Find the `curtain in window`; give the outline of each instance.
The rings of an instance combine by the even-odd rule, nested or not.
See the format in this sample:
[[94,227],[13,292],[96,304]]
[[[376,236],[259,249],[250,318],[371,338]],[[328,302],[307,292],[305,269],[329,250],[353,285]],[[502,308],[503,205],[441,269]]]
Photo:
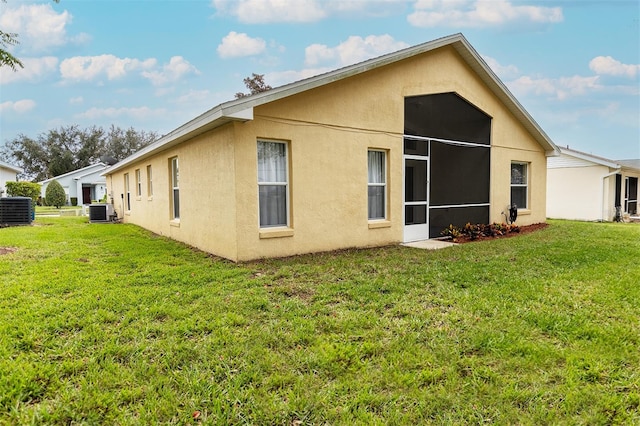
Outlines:
[[287,167],[286,144],[273,142],[258,142],[258,171],[259,193],[259,205],[260,227],[288,226],[287,215]]
[[385,209],[386,163],[385,152],[381,151],[368,151],[368,219],[385,219]]

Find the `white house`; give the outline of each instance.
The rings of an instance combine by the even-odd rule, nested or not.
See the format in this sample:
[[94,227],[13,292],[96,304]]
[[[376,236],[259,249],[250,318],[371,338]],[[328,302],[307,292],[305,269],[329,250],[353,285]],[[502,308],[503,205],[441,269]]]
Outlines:
[[43,199],[46,193],[46,189],[49,183],[54,180],[58,181],[65,191],[67,198],[66,204],[71,204],[71,198],[77,198],[77,204],[90,204],[92,200],[99,200],[103,198],[106,193],[106,179],[102,174],[109,164],[99,162],[92,165],[73,171],[39,182],[42,185],[41,192]]
[[7,196],[6,187],[6,181],[17,181],[17,175],[23,172],[23,169],[4,162],[0,160],[0,197]]
[[547,217],[554,218],[593,221],[613,221],[616,216],[616,207],[620,207],[620,214],[626,217],[638,215],[638,180],[640,176],[640,160],[612,160],[563,147],[559,147],[561,155],[547,158]]

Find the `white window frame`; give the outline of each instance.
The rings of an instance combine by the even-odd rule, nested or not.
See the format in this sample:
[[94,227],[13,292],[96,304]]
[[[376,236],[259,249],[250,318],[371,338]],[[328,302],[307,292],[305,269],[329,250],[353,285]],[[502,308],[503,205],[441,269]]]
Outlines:
[[[180,197],[179,180],[180,182],[179,173],[179,160],[177,156],[176,156],[169,159],[169,170],[170,174],[169,176],[171,192],[170,193],[170,211],[171,219],[176,221],[180,220]],[[176,196],[176,192],[178,201],[177,207],[175,203]]]
[[[526,206],[517,206],[518,210],[526,210],[530,208],[529,206],[530,202],[529,196],[530,192],[530,163],[521,161],[512,161],[510,164],[510,203],[512,206],[513,202],[511,198],[511,190],[514,188],[525,188],[525,198]],[[525,176],[525,183],[521,184],[513,183],[512,175],[512,166],[515,164],[524,166]]]
[[146,168],[147,182],[147,196],[152,198],[153,194],[152,171],[152,166],[147,164]]
[[125,211],[130,211],[131,209],[131,201],[130,186],[129,173],[125,173],[124,176],[125,197]]
[[[259,151],[258,146],[263,143],[276,144],[284,145],[285,159],[285,181],[261,181],[258,172],[258,220],[259,228],[264,229],[290,227],[290,190],[289,183],[290,179],[289,160],[289,143],[284,141],[264,139],[259,139],[256,146],[257,150],[257,167],[259,167]],[[261,186],[285,186],[285,211],[286,219],[284,224],[266,225],[262,225],[260,222],[260,202],[259,195]]]
[[387,150],[379,149],[368,149],[367,154],[367,166],[369,163],[369,157],[370,153],[375,152],[383,154],[383,161],[384,169],[382,174],[384,181],[382,182],[371,182],[369,178],[370,174],[369,171],[369,167],[367,167],[367,178],[368,182],[367,189],[367,195],[369,187],[383,187],[384,191],[383,210],[384,210],[383,217],[373,217],[373,218],[369,216],[369,200],[367,206],[367,215],[369,221],[383,220],[387,220],[388,216],[388,188],[387,184],[388,176],[388,154]]
[[137,197],[141,197],[142,193],[141,171],[140,169],[136,169],[135,171],[136,183],[136,195]]

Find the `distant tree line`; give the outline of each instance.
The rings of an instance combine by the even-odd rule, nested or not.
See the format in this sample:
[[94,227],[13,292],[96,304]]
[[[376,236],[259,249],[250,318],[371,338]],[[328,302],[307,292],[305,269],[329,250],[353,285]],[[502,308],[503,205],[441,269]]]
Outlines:
[[94,126],[82,129],[75,125],[71,125],[39,134],[35,139],[22,134],[6,143],[4,147],[0,148],[0,157],[24,170],[21,179],[37,182],[88,166],[100,161],[110,163],[114,163],[127,157],[153,142],[159,137],[156,132],[138,131],[132,128],[124,129],[112,125],[109,129]]

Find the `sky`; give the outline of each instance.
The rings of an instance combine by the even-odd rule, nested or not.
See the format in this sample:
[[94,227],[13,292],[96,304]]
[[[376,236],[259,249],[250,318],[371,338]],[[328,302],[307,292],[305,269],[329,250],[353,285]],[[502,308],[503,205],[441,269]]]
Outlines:
[[9,50],[25,64],[16,73],[7,67],[0,68],[0,145],[23,134],[32,138],[62,126],[116,126],[165,134],[219,104],[234,99],[235,92],[247,92],[242,80],[254,73],[263,74],[266,83],[275,87],[448,35],[462,33],[555,144],[612,159],[640,158],[640,2],[634,0],[210,0],[80,0],[42,1],[10,0],[0,4],[0,30],[19,34],[19,44]]

